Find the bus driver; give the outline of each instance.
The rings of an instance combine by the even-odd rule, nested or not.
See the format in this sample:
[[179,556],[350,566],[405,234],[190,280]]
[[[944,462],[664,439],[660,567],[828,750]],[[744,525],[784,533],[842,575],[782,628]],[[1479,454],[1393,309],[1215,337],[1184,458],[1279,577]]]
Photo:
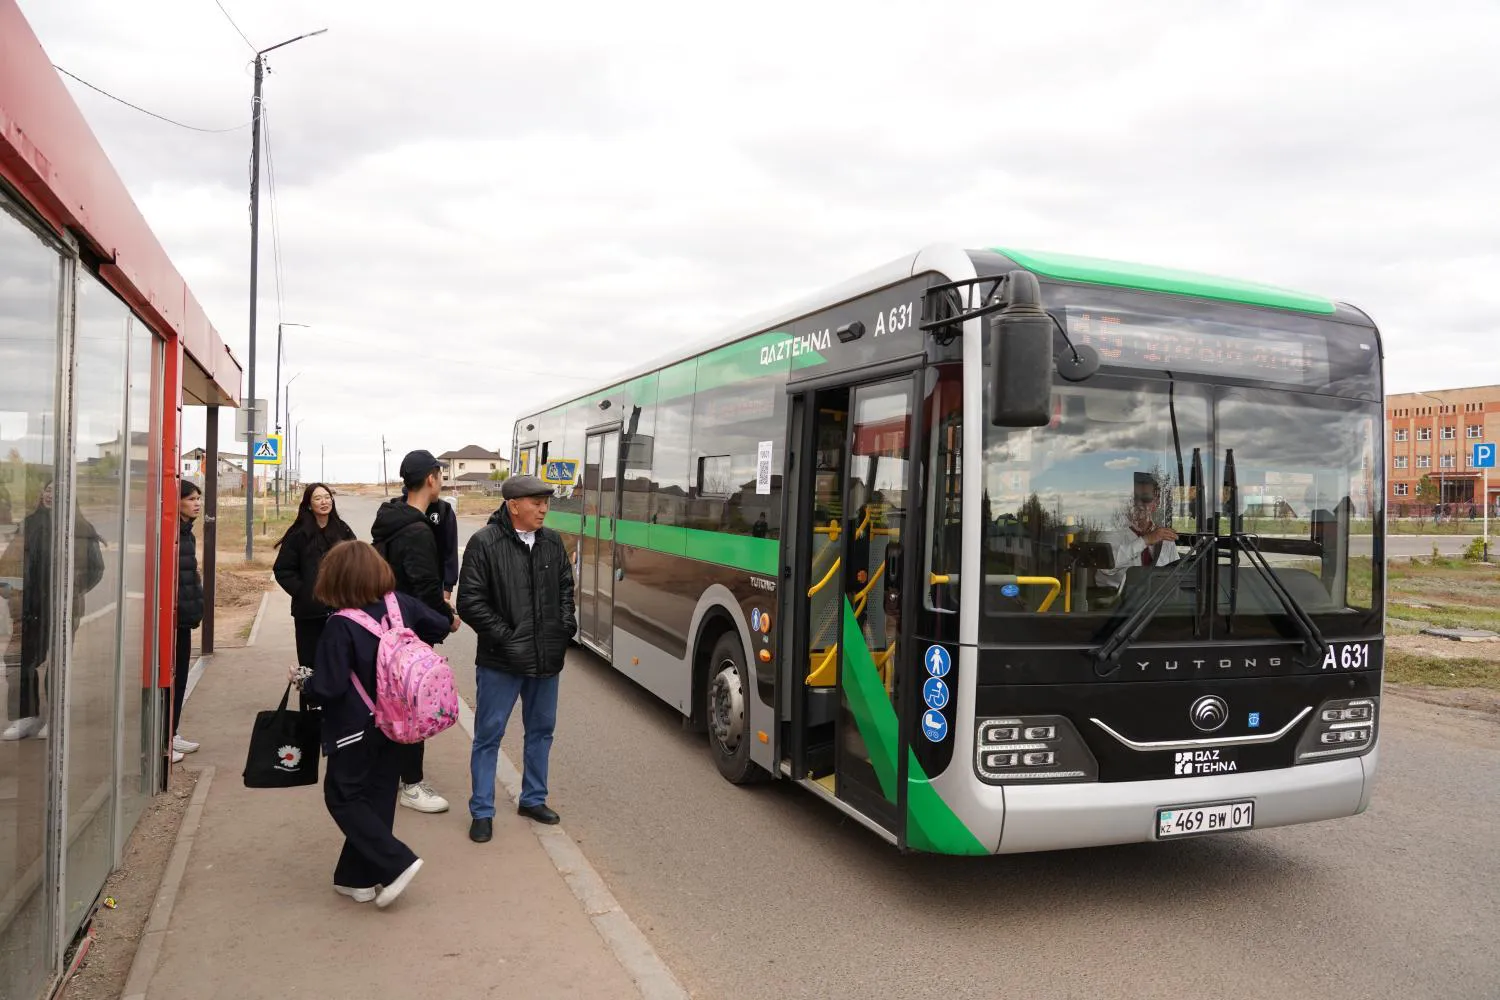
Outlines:
[[1130,506],[1127,513],[1125,526],[1108,533],[1105,539],[1113,549],[1114,568],[1096,571],[1097,586],[1119,590],[1123,585],[1129,568],[1133,566],[1164,566],[1176,562],[1179,557],[1176,543],[1178,535],[1170,526],[1156,524],[1156,518],[1161,493],[1160,486],[1149,473],[1136,473]]

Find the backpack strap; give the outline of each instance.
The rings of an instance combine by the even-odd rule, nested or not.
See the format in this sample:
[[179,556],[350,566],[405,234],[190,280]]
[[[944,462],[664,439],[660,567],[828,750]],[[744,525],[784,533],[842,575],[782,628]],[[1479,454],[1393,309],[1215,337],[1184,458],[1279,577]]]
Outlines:
[[404,624],[395,591],[391,591],[385,595],[384,600],[387,611],[387,620],[390,628],[403,628]]
[[372,715],[374,715],[376,711],[374,703],[364,688],[357,675],[351,671],[350,676],[354,689],[365,704]]
[[377,622],[362,610],[352,608],[335,611],[335,616],[344,617],[360,625],[378,638],[384,635],[387,630],[385,626]]

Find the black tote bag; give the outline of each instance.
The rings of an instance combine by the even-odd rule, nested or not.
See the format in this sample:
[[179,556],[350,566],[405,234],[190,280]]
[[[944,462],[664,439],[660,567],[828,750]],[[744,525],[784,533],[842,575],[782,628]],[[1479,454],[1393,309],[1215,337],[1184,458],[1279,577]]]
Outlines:
[[320,722],[318,713],[293,710],[287,708],[292,685],[288,684],[277,709],[259,712],[254,723],[243,777],[245,786],[253,788],[284,788],[315,784],[318,780],[320,753]]

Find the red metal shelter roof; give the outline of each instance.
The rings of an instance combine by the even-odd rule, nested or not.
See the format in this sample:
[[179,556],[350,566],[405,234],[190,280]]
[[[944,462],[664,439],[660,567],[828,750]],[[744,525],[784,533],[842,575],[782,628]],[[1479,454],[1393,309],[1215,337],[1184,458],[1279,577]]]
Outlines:
[[175,333],[205,378],[187,380],[203,401],[238,406],[242,368],[222,340],[151,230],[14,0],[0,0],[0,175],[60,234],[69,232],[105,261],[99,275],[164,338]]

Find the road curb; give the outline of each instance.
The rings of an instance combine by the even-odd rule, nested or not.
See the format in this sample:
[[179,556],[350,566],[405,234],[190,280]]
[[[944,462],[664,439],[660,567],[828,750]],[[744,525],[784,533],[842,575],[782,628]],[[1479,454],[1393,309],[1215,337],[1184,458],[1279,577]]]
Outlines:
[[196,787],[184,816],[160,886],[157,893],[123,989],[121,1000],[146,1000],[151,981],[159,964],[173,909],[184,875],[210,786],[215,773],[215,766],[206,766],[200,772]]
[[254,646],[260,625],[263,619],[268,602],[272,592],[269,589],[264,592],[249,635],[247,639],[246,646]]
[[[612,954],[632,980],[644,1000],[689,1000],[689,996],[651,944],[622,907],[573,839],[559,825],[549,826],[529,822],[534,834]],[[503,751],[498,754],[497,780],[514,804],[519,800],[521,775]],[[460,724],[472,743],[474,732],[474,713],[465,699],[459,699]],[[122,1000],[136,1000],[128,996]]]

